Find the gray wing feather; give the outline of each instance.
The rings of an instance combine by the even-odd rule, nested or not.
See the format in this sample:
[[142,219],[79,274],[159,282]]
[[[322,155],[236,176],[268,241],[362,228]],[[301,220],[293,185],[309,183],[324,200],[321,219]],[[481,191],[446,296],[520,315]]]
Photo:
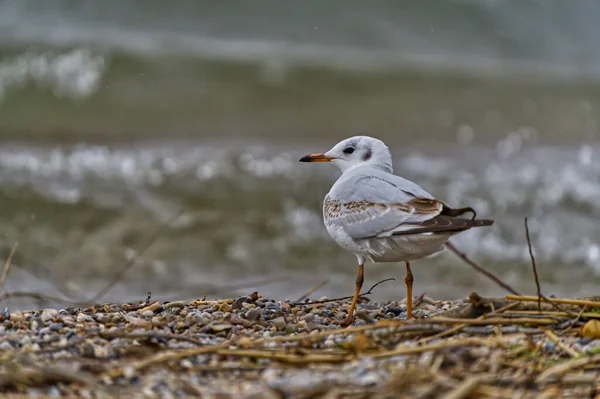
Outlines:
[[325,224],[329,228],[340,228],[353,239],[389,236],[404,229],[414,229],[416,225],[437,216],[441,211],[443,207],[442,203],[433,199],[431,195],[417,185],[400,177],[375,170],[368,173],[357,173],[337,182],[332,188],[325,200],[323,211]]

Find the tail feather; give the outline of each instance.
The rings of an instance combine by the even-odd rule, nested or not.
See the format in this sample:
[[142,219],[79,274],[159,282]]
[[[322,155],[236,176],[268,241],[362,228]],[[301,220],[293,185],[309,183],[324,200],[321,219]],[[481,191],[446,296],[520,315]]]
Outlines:
[[476,219],[478,220],[473,220],[474,224],[472,227],[480,227],[489,226],[493,224],[494,224],[494,220],[488,219]]
[[417,224],[414,224],[414,228],[400,230],[393,233],[393,235],[404,235],[430,233],[450,233],[454,232],[456,233],[467,230],[471,228],[489,226],[493,224],[494,220],[484,219],[472,220],[459,218],[440,214],[440,215]]

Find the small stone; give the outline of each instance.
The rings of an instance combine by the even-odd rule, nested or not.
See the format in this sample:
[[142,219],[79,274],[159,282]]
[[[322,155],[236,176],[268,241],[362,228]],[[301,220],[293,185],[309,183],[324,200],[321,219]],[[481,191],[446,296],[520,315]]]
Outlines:
[[24,320],[24,316],[22,312],[21,311],[17,311],[10,314],[10,320],[16,323],[18,323]]
[[175,326],[175,330],[184,330],[186,328],[186,324],[183,322],[177,322]]
[[237,298],[232,305],[232,309],[239,309],[243,308],[244,304],[244,303],[248,303],[252,301],[250,297],[246,296],[242,296],[238,298]]
[[108,308],[108,312],[112,313],[116,313],[120,311],[121,310],[119,306],[115,304],[110,304]]
[[43,325],[43,321],[39,318],[35,318],[30,321],[30,329],[33,330],[37,330]]
[[599,339],[600,337],[600,321],[593,319],[586,322],[582,330],[582,334],[584,338],[585,337],[592,339]]
[[76,321],[80,323],[87,322],[92,322],[94,321],[92,317],[83,313],[78,313],[77,318],[76,316]]
[[387,313],[391,313],[395,316],[398,316],[405,312],[406,311],[402,308],[396,307],[391,307],[387,309]]
[[49,343],[56,342],[60,341],[61,336],[55,333],[52,333],[44,336],[44,341]]
[[583,337],[578,340],[577,343],[581,345],[586,345],[590,343],[593,340],[587,337]]
[[553,351],[556,349],[556,345],[554,343],[550,342],[544,342],[543,349],[548,352]]
[[232,311],[232,306],[225,302],[221,304],[218,309],[219,309],[219,311],[227,313]]
[[123,315],[125,319],[125,320],[131,324],[141,328],[148,329],[152,328],[152,323],[142,318],[139,318],[125,314]]
[[142,315],[146,312],[151,310],[152,314],[157,313],[162,310],[163,306],[161,302],[157,301],[137,311],[137,313],[141,315]]
[[184,301],[173,301],[175,302],[170,302],[164,305],[165,309],[178,308],[183,308],[186,306],[186,302]]
[[59,331],[63,328],[63,324],[61,323],[53,323],[48,327],[50,331],[53,331],[57,332]]
[[88,344],[83,345],[81,355],[84,357],[90,358],[94,358],[95,356],[95,349],[93,345],[88,343]]
[[259,319],[261,315],[261,311],[260,310],[255,308],[256,309],[252,309],[247,312],[246,313],[246,319],[250,321],[255,321]]
[[100,346],[94,346],[94,357],[97,358],[101,358],[99,359],[105,358],[108,356],[108,352],[107,351],[104,347]]
[[312,321],[312,322],[307,323],[307,328],[312,331],[318,329],[318,326],[316,322]]
[[0,351],[9,351],[14,349],[12,345],[7,341],[3,341],[5,342],[0,343]]
[[155,316],[151,318],[151,323],[155,326],[163,326],[168,324],[167,319],[162,318],[157,316]]
[[244,327],[248,327],[252,324],[249,320],[243,319],[240,315],[236,314],[233,314],[229,321],[230,321],[231,324],[236,325],[240,325]]
[[49,321],[54,319],[58,314],[58,313],[56,310],[52,309],[44,309],[41,314],[40,316],[41,320],[45,323]]
[[94,316],[94,318],[100,323],[105,324],[113,321],[113,317],[109,314],[101,313],[99,313]]
[[315,320],[315,315],[313,313],[309,313],[303,317],[303,320],[309,323]]
[[215,324],[208,326],[212,331],[217,332],[225,331],[231,329],[233,326],[231,324],[225,323],[221,323],[219,324]]
[[142,317],[145,317],[150,318],[154,316],[154,312],[151,310],[147,310],[142,313],[141,314]]
[[284,318],[282,317],[278,317],[273,320],[272,321],[273,326],[278,330],[280,331],[284,329],[286,325],[286,322]]

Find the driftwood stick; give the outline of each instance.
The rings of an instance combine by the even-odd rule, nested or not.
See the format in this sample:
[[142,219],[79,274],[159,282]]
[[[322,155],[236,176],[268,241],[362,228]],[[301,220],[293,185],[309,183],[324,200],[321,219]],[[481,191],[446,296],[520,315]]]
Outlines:
[[[307,305],[327,303],[332,302],[352,299],[354,296],[347,296],[343,297],[324,300],[311,301],[305,302],[300,302],[292,303],[293,306],[300,305]],[[368,291],[359,295],[359,298],[372,294],[373,289],[379,285],[385,282],[390,281],[395,281],[395,278],[386,278],[386,279],[379,281],[370,287]]]
[[542,294],[535,259],[532,248],[529,231],[528,224],[528,220],[525,216],[524,223],[527,243],[529,252],[536,285],[537,289],[538,299],[538,311],[541,312],[541,301],[542,299],[551,305],[551,306],[560,311],[566,312],[572,317],[577,316],[565,310],[555,303],[551,302]]
[[541,302],[542,296],[540,284],[535,259],[532,248],[529,231],[528,224],[528,220],[526,216],[524,219],[524,223],[527,243],[533,271],[535,281],[537,289],[538,299],[538,311],[542,312],[541,311]]
[[[561,304],[579,306],[588,306],[591,308],[600,308],[600,301],[595,301],[583,299],[554,298],[547,298],[548,302],[556,304]],[[508,295],[504,299],[514,301],[533,302],[537,302],[537,297],[533,296]]]

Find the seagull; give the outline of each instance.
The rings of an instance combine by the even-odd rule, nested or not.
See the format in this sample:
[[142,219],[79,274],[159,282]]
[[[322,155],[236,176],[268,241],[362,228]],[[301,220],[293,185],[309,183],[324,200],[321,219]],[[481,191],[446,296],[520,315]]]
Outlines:
[[[392,159],[389,149],[381,140],[366,136],[356,136],[341,141],[327,152],[310,154],[301,158],[299,162],[329,162],[337,166],[343,172],[325,197],[323,204],[323,214],[324,224],[330,236],[344,249],[356,256],[358,263],[358,270],[354,295],[346,319],[340,324],[347,328],[354,320],[354,312],[364,280],[364,265],[366,261],[377,263],[384,262],[405,262],[406,268],[407,320],[412,319],[412,296],[413,276],[409,262],[443,251],[445,242],[454,235],[472,228],[492,225],[494,220],[476,219],[474,208],[452,208],[434,197],[415,183],[393,174]],[[472,213],[472,219],[459,218],[466,213]]]

